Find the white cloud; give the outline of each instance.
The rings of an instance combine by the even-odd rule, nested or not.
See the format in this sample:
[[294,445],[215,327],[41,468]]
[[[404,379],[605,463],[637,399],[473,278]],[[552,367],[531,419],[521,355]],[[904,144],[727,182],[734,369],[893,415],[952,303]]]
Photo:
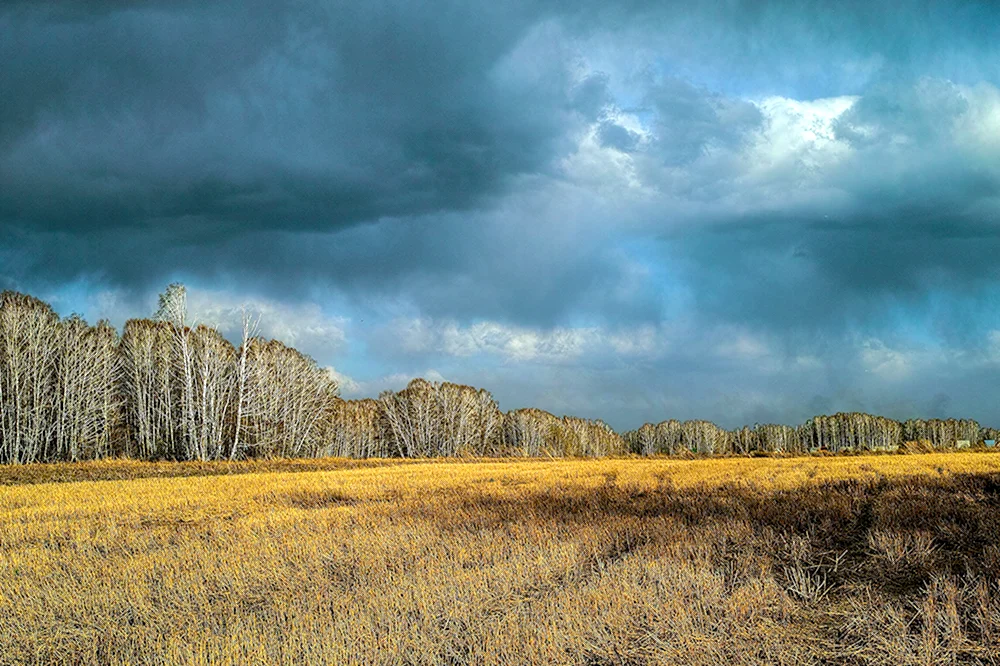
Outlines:
[[419,377],[432,382],[442,382],[447,380],[441,373],[434,369],[428,369],[420,373],[395,373],[368,380],[358,380],[336,370],[332,367],[325,368],[337,382],[340,387],[340,396],[345,399],[377,398],[380,393],[386,390],[398,391],[403,389],[414,379]]
[[801,354],[794,357],[791,362],[791,367],[798,370],[807,371],[815,371],[823,369],[825,365],[822,359],[812,354]]
[[854,95],[812,100],[798,100],[782,97],[770,97],[759,100],[758,105],[766,119],[766,129],[748,152],[747,163],[757,173],[757,178],[763,180],[766,176],[780,174],[787,177],[789,169],[796,169],[805,178],[819,170],[835,165],[848,156],[850,147],[835,137],[834,122],[858,100]]
[[988,363],[1000,363],[1000,330],[995,329],[987,332],[986,358]]
[[652,357],[663,353],[669,349],[669,342],[666,335],[662,329],[649,325],[644,325],[636,328],[614,333],[608,336],[608,341],[612,349],[617,353],[623,355]]
[[[569,181],[609,198],[618,204],[621,219],[636,211],[629,206],[651,206],[657,225],[771,211],[809,209],[839,216],[851,210],[859,198],[881,181],[898,191],[900,179],[914,180],[931,171],[957,164],[978,165],[982,172],[998,174],[1000,161],[1000,90],[994,84],[959,85],[943,80],[924,78],[911,84],[871,90],[863,96],[849,95],[809,100],[777,96],[722,101],[756,109],[762,116],[760,127],[747,126],[741,139],[719,144],[707,144],[694,159],[678,164],[663,164],[658,146],[675,139],[683,149],[686,133],[658,137],[658,120],[607,106],[604,115],[577,138],[577,150],[562,161],[562,175]],[[634,140],[634,149],[623,149],[600,139],[600,131],[610,123],[622,137],[627,132]],[[706,100],[721,99],[709,91],[700,91]],[[882,98],[894,100],[899,109],[885,102]]]
[[350,376],[338,371],[332,365],[325,368],[327,372],[337,383],[341,397],[347,398],[361,396],[362,387],[360,383]]
[[955,127],[956,143],[970,153],[995,159],[1000,150],[1000,88],[992,84],[983,82],[973,86],[956,86],[968,104],[966,112],[959,117]]
[[[564,158],[560,164],[562,175],[571,181],[603,196],[637,198],[650,197],[656,190],[645,183],[637,170],[636,156],[612,146],[602,145],[599,134],[602,122],[594,122],[578,139],[576,150]],[[633,133],[638,137],[638,145],[642,146],[651,134],[639,122],[635,116],[613,112],[608,120]]]
[[667,346],[666,332],[649,324],[630,329],[610,330],[598,327],[557,327],[545,329],[514,326],[488,321],[463,326],[451,321],[438,322],[428,319],[412,319],[397,319],[391,326],[391,335],[397,339],[404,350],[410,354],[437,353],[455,357],[469,357],[477,355],[489,355],[513,362],[565,363],[574,362],[593,354],[616,354],[626,356],[649,356],[664,352]]
[[327,315],[317,304],[306,302],[298,303],[259,298],[244,300],[225,292],[189,288],[188,293],[189,320],[217,328],[231,339],[239,339],[244,309],[257,323],[257,334],[262,337],[277,339],[288,345],[313,356],[332,354],[343,349],[347,340],[345,330],[348,322],[346,318]]
[[913,355],[887,346],[882,341],[875,338],[869,338],[863,342],[860,354],[861,361],[865,371],[872,373],[883,379],[894,381],[906,378],[913,372],[915,359]]
[[458,357],[466,357],[478,354],[489,354],[516,361],[537,360],[555,361],[576,358],[598,341],[599,334],[596,328],[556,328],[544,331],[521,327],[503,325],[496,322],[481,322],[463,327],[453,322],[436,322],[426,319],[396,320],[394,326],[405,349],[413,353],[436,352]]
[[755,360],[770,355],[771,351],[764,340],[747,331],[737,331],[732,336],[725,339],[716,346],[716,353],[721,357],[737,360]]

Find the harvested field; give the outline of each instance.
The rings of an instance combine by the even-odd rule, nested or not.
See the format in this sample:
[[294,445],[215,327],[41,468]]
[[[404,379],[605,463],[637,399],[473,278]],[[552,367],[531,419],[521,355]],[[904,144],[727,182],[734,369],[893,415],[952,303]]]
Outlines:
[[0,488],[0,663],[383,664],[896,664],[999,663],[1000,646],[1000,454],[971,452],[929,455],[687,460],[651,459],[386,462],[368,463],[330,460],[199,464],[106,462],[4,468]]

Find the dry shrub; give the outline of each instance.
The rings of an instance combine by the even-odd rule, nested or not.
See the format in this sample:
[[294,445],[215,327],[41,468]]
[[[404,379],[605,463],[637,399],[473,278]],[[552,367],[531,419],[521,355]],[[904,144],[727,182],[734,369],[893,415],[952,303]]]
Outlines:
[[912,440],[903,442],[897,451],[900,453],[932,453],[934,449],[933,443],[928,439],[921,439],[919,440]]

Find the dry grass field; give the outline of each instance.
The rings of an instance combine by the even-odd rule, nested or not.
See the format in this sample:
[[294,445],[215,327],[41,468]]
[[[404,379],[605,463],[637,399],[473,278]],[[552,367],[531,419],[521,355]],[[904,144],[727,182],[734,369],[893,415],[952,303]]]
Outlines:
[[0,664],[915,664],[1000,663],[1000,455],[989,453],[826,458],[678,460],[652,459],[407,462],[291,461],[198,465],[109,462],[5,468],[0,474]]

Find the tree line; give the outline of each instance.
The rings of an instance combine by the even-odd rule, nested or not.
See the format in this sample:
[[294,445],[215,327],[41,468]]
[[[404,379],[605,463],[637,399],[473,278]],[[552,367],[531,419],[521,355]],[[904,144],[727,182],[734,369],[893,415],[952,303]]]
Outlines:
[[277,341],[251,337],[247,325],[239,348],[209,326],[186,326],[183,288],[173,284],[160,299],[160,310],[154,318],[129,320],[120,334],[104,320],[93,327],[75,315],[61,320],[48,304],[30,296],[12,292],[0,293],[0,462],[72,461],[117,456],[151,459],[213,460],[253,456],[315,456],[327,443],[331,400],[337,396],[336,382],[311,359]]
[[640,454],[676,454],[689,452],[713,454],[788,453],[804,453],[821,450],[836,453],[852,451],[889,451],[904,447],[915,450],[951,448],[964,441],[971,446],[996,441],[998,430],[981,426],[973,419],[913,419],[901,421],[860,412],[847,412],[813,417],[797,427],[778,424],[757,424],[729,431],[706,421],[684,421],[670,420],[655,424],[648,423],[623,435],[631,451]]
[[465,385],[416,379],[400,392],[384,391],[376,400],[341,400],[335,378],[310,358],[278,341],[255,337],[251,320],[244,315],[241,341],[236,346],[211,327],[187,324],[186,294],[182,285],[171,285],[159,298],[159,309],[152,318],[128,320],[119,334],[106,320],[91,326],[75,315],[61,320],[49,305],[34,297],[10,291],[0,293],[0,463],[75,461],[120,456],[142,459],[213,460],[253,457],[313,457],[317,456],[386,457],[545,455],[608,455],[628,452],[623,440],[606,423],[573,417],[557,417],[535,409],[502,413],[490,392]]
[[503,412],[487,390],[459,384],[415,379],[401,391],[385,391],[376,399],[342,400],[334,377],[309,357],[277,341],[257,337],[252,320],[244,315],[241,339],[234,345],[212,327],[188,324],[185,288],[175,283],[162,294],[154,317],[127,321],[120,333],[105,320],[92,326],[76,315],[61,319],[48,304],[28,295],[8,291],[0,293],[0,463],[75,461],[120,456],[142,459],[211,460],[262,457],[603,456],[627,454],[733,454],[894,449],[907,441],[928,448],[948,447],[963,439],[974,443],[996,439],[997,432],[970,420],[941,419],[899,421],[857,412],[814,417],[800,426],[760,424],[729,431],[704,420],[669,420],[620,434],[602,421],[554,414],[531,408]]

